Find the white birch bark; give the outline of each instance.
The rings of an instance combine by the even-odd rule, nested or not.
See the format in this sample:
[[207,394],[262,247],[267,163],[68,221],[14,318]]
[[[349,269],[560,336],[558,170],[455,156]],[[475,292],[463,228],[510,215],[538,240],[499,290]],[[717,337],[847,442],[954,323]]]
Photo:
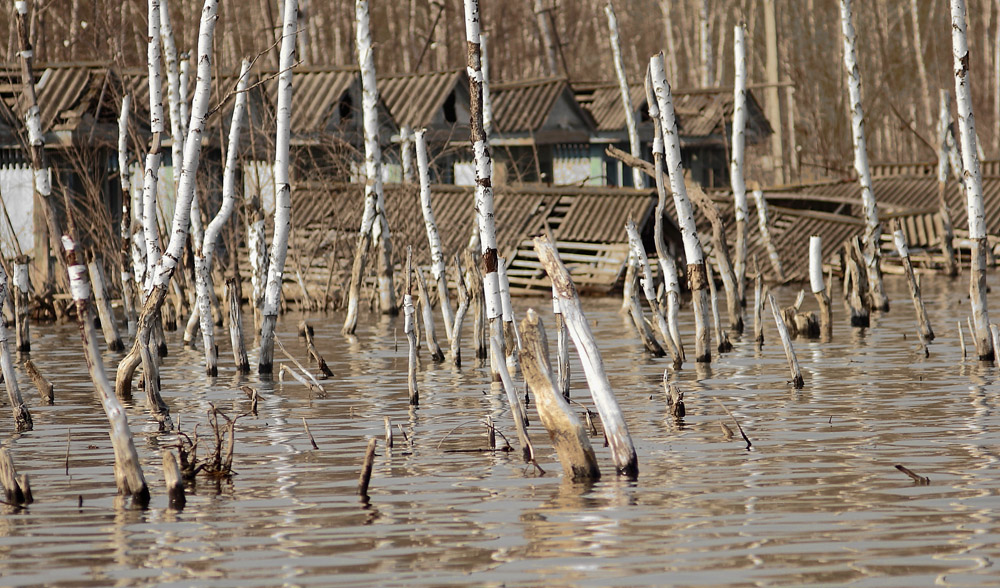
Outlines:
[[937,168],[939,211],[942,223],[941,247],[945,257],[945,271],[947,275],[953,277],[958,274],[958,265],[956,261],[953,239],[953,226],[950,208],[947,198],[947,191],[948,173],[950,165],[950,154],[949,139],[951,135],[950,125],[951,121],[950,93],[943,88],[939,93],[938,153],[939,155]]
[[889,302],[884,290],[880,265],[880,253],[881,229],[878,210],[873,190],[867,151],[864,116],[861,93],[861,75],[857,60],[855,30],[852,23],[851,0],[841,0],[841,23],[843,38],[844,61],[847,72],[854,152],[854,163],[860,187],[864,212],[865,232],[863,239],[865,246],[865,257],[872,308],[885,311],[889,309]]
[[553,283],[552,292],[553,312],[555,316],[555,327],[557,331],[557,354],[558,376],[558,389],[563,396],[568,399],[570,396],[570,388],[571,380],[568,343],[568,332],[562,314],[557,291]]
[[[471,112],[470,127],[476,170],[476,207],[482,257],[486,316],[489,321],[490,337],[498,336],[502,342],[500,319],[502,307],[498,269],[498,258],[491,169],[492,169],[490,150],[483,127],[482,108],[483,88],[486,84],[481,68],[480,15],[478,0],[465,0],[466,39],[468,44],[467,67],[470,80]],[[503,360],[503,353],[496,357],[491,353],[491,369],[495,380],[499,373],[498,366]]]
[[953,68],[955,79],[955,89],[958,111],[964,184],[966,194],[969,231],[969,237],[973,243],[970,278],[970,295],[973,317],[975,346],[980,360],[992,361],[995,353],[989,328],[989,318],[987,306],[986,273],[987,238],[980,163],[976,147],[976,133],[969,76],[969,55],[966,34],[966,11],[965,0],[951,0],[951,14],[953,57]]
[[784,349],[788,363],[790,372],[792,385],[796,389],[802,389],[804,382],[799,364],[796,357],[788,331],[780,310],[772,294],[768,292],[767,297],[776,325],[780,340]]
[[492,103],[489,88],[489,82],[490,76],[488,54],[488,35],[484,33],[480,35],[481,55],[481,66],[484,83],[482,88],[483,118],[483,128],[487,143],[492,136],[493,116]]
[[80,329],[87,366],[99,400],[111,426],[110,436],[115,457],[114,473],[119,494],[131,494],[137,503],[144,505],[149,503],[149,493],[128,423],[125,409],[112,391],[111,384],[105,372],[101,354],[97,346],[93,323],[89,318],[90,291],[86,268],[77,262],[74,242],[65,235],[62,241],[66,254],[71,291],[76,308],[77,319]]
[[921,90],[922,105],[926,124],[930,125],[933,119],[932,104],[932,95],[930,86],[928,80],[927,70],[923,52],[923,44],[921,36],[919,19],[918,4],[918,0],[910,0],[910,6],[911,20],[913,31],[913,38],[914,42],[913,49],[918,69],[918,73],[921,85]]
[[400,129],[400,145],[401,155],[402,181],[410,184],[413,180],[413,155],[414,133],[410,126],[403,125]]
[[132,199],[131,174],[128,163],[128,147],[127,136],[129,112],[131,107],[131,96],[127,94],[123,96],[118,124],[118,158],[119,176],[122,192],[122,210],[120,230],[121,245],[120,250],[122,295],[129,339],[135,336],[137,319],[135,305],[137,300],[134,277],[131,264],[132,250]]
[[817,235],[811,235],[809,245],[809,273],[811,290],[817,301],[820,311],[820,328],[822,337],[828,340],[832,335],[832,309],[829,296],[825,287],[822,264],[822,238]]
[[[31,415],[24,401],[17,382],[16,373],[9,345],[7,323],[5,316],[0,311],[0,366],[2,370],[3,379],[13,414],[16,432],[29,431],[33,429],[33,423]],[[0,266],[0,309],[2,309],[8,294],[8,282],[6,272]]]
[[557,293],[562,314],[579,355],[594,404],[601,418],[618,474],[634,478],[638,476],[638,462],[634,446],[626,423],[604,370],[600,352],[583,311],[574,285],[568,271],[562,263],[554,246],[546,237],[534,237],[534,248]]
[[663,55],[659,53],[650,59],[650,74],[654,93],[657,100],[661,127],[664,139],[666,164],[685,251],[688,283],[691,290],[696,322],[696,362],[711,362],[710,337],[708,326],[709,301],[702,246],[697,233],[692,204],[688,198],[683,173],[678,132],[669,84],[665,77]]
[[290,231],[291,207],[289,166],[290,128],[293,89],[292,69],[295,63],[295,53],[298,9],[296,0],[285,0],[284,7],[278,83],[274,176],[276,189],[275,196],[274,231],[270,253],[262,316],[258,373],[269,374],[273,372],[274,331],[278,314],[284,268]]
[[[201,15],[198,42],[198,72],[189,128],[185,143],[184,160],[171,228],[169,242],[158,263],[152,281],[152,288],[139,319],[136,339],[131,350],[119,364],[116,380],[116,393],[121,397],[130,397],[131,379],[141,359],[144,345],[149,342],[153,321],[158,315],[166,296],[169,284],[179,260],[187,237],[190,218],[191,202],[194,196],[195,178],[200,159],[201,141],[211,93],[211,65],[213,39],[217,16],[217,0],[205,0]],[[163,404],[157,416],[167,428],[173,426]],[[152,373],[156,368],[143,362],[147,374]],[[150,35],[155,43],[157,37]],[[162,113],[160,127],[162,132]],[[158,409],[151,405],[151,410]]]
[[175,191],[179,181],[179,176],[178,172],[182,163],[184,138],[180,114],[180,105],[181,101],[179,75],[178,55],[169,12],[168,0],[160,0],[160,30],[159,30],[167,79],[167,100],[170,119],[172,164],[174,169],[174,181]]
[[247,97],[246,88],[250,62],[243,60],[239,79],[237,83],[234,110],[228,141],[227,156],[223,174],[222,201],[220,209],[205,231],[201,248],[195,255],[195,273],[197,298],[206,364],[206,373],[211,376],[217,375],[217,352],[214,340],[214,324],[211,306],[211,294],[214,289],[211,277],[214,250],[223,227],[228,221],[235,206],[235,194],[236,174],[240,136],[246,108]]
[[[680,288],[675,259],[665,245],[663,219],[666,214],[666,203],[667,193],[664,176],[665,154],[659,107],[656,99],[649,68],[646,69],[645,90],[649,116],[654,126],[653,152],[656,188],[658,197],[654,225],[654,243],[661,274],[664,282],[666,301],[666,317],[670,331],[671,341],[682,364],[685,359],[684,349],[679,330]],[[630,257],[635,255],[630,248]]]
[[[613,4],[609,1],[604,10],[608,19],[609,35],[613,61],[621,95],[630,147],[630,152],[632,156],[638,159],[642,158],[641,146],[638,135],[637,127],[631,101],[628,81],[621,52],[618,26]],[[637,168],[632,167],[633,187],[640,188],[645,184],[642,172]]]
[[734,212],[736,228],[736,241],[734,245],[734,269],[739,300],[743,304],[746,298],[747,232],[748,206],[746,194],[746,187],[743,169],[745,152],[746,104],[746,76],[745,27],[741,24],[734,27],[734,58],[735,66],[734,89],[734,106],[732,126],[730,177],[734,200]]
[[144,298],[148,297],[153,285],[155,270],[159,263],[161,254],[157,218],[157,189],[158,175],[161,158],[160,147],[161,136],[164,130],[160,47],[160,0],[148,0],[148,47],[147,56],[150,111],[150,129],[153,134],[152,145],[145,159],[142,214],[142,223],[145,242],[146,262],[145,278],[143,290]]
[[676,369],[682,364],[682,360],[674,346],[671,332],[665,316],[657,298],[652,273],[642,241],[633,219],[629,218],[626,224],[626,229],[630,247],[639,265],[640,276],[640,283],[658,330],[672,358],[674,366]]
[[415,132],[416,155],[420,190],[420,202],[431,255],[431,273],[437,286],[438,298],[445,324],[446,336],[451,342],[454,317],[449,298],[447,283],[446,267],[439,234],[433,212],[431,197],[428,156],[425,136],[426,130],[421,129]]
[[910,258],[906,237],[899,219],[896,219],[893,234],[895,247],[901,259],[917,317],[920,340],[925,344],[933,340],[934,336],[926,311]]

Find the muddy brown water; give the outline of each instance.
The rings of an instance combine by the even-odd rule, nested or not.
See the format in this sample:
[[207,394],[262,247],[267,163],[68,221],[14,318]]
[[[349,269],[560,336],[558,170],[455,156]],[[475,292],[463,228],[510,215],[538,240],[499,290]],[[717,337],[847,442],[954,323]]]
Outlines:
[[[566,482],[532,407],[530,431],[545,476],[524,465],[515,453],[455,452],[486,447],[482,418],[489,414],[515,443],[504,396],[489,387],[487,369],[468,356],[462,369],[432,364],[422,350],[419,409],[406,404],[406,344],[401,319],[362,320],[356,339],[339,335],[342,314],[307,317],[336,378],[325,381],[326,394],[314,394],[298,383],[245,379],[263,393],[258,416],[239,420],[232,482],[196,481],[183,512],[167,509],[159,450],[174,443],[174,435],[156,432],[140,396],[129,407],[129,417],[154,499],[146,511],[115,497],[107,424],[82,365],[78,330],[72,325],[35,327],[32,358],[55,385],[56,405],[42,406],[26,378],[19,382],[32,408],[35,430],[16,436],[5,400],[0,425],[19,471],[30,475],[36,502],[23,512],[4,507],[0,519],[0,584],[237,586],[308,585],[379,586],[491,586],[720,585],[991,586],[1000,582],[994,562],[1000,555],[1000,434],[997,411],[998,369],[961,358],[955,321],[968,313],[967,280],[925,279],[925,298],[937,338],[925,358],[916,339],[914,313],[901,278],[887,278],[893,311],[873,317],[873,329],[849,329],[837,297],[833,342],[795,341],[806,388],[794,391],[769,313],[765,347],[759,353],[747,337],[708,367],[689,364],[672,377],[686,393],[687,416],[680,422],[669,416],[660,380],[667,361],[648,358],[618,312],[618,299],[587,299],[584,304],[637,449],[640,473],[636,482],[617,478],[600,437],[593,438],[605,476],[593,485]],[[201,352],[180,349],[180,333],[174,333],[162,375],[165,399],[184,430],[205,434],[209,402],[233,416],[250,409],[231,366],[227,337],[219,336],[221,377],[204,377]],[[380,437],[368,504],[354,494],[367,437]],[[738,418],[754,445],[724,438],[718,421],[727,420],[715,400],[720,398]],[[304,359],[304,344],[294,333],[300,315],[282,316],[279,336],[294,355]],[[409,448],[396,428],[396,447],[388,452],[382,442],[384,415],[403,428],[413,444]],[[542,298],[517,300],[519,311],[535,305],[551,329],[550,303]],[[591,404],[575,357],[572,398]],[[892,467],[898,462],[931,479],[921,487]],[[320,449],[313,450],[302,427],[304,416]],[[789,304],[796,291],[781,288],[779,298]],[[689,311],[685,309],[686,341],[692,346]],[[70,445],[69,475],[64,469],[68,438]]]

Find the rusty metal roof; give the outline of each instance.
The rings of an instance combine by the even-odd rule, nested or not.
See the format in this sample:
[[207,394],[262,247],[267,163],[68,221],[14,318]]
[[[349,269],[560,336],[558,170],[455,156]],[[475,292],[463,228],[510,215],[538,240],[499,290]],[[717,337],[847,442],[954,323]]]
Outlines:
[[[378,81],[380,93],[391,114],[399,126],[408,126],[414,130],[431,126],[435,116],[443,107],[447,99],[460,87],[468,88],[469,80],[465,69],[459,69],[426,73],[420,73],[379,77]],[[468,103],[467,91],[462,95]],[[464,107],[468,111],[468,104]]]
[[[291,116],[291,131],[293,135],[298,136],[319,134],[327,130],[328,124],[335,110],[341,107],[344,98],[353,85],[361,83],[359,70],[348,68],[295,68],[292,77],[294,107]],[[266,94],[272,102],[276,100],[277,92],[277,77],[270,77],[266,83]],[[349,99],[343,104],[353,112],[360,113],[361,105]]]
[[612,192],[606,190],[589,193],[585,192],[573,197],[572,202],[555,234],[560,240],[611,243],[627,241],[625,226],[630,215],[641,226],[655,205],[655,192],[648,190],[638,190],[624,189]]

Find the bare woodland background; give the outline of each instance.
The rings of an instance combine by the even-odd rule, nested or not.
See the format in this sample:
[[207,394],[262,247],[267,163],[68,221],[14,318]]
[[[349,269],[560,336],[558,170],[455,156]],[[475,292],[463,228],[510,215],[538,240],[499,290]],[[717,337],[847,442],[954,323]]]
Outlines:
[[[875,161],[932,160],[938,88],[953,88],[949,6],[945,0],[871,0],[854,4],[870,150]],[[776,0],[780,78],[794,83],[796,131],[803,176],[847,175],[851,166],[851,145],[839,18],[839,2],[832,0]],[[31,32],[38,62],[110,60],[123,67],[143,65],[146,51],[146,5],[140,1],[35,0]],[[374,0],[371,4],[378,72],[387,74],[463,67],[466,60],[462,0]],[[668,32],[673,36],[674,54],[668,73],[674,87],[699,87],[699,20],[703,0],[620,0],[616,3],[625,56],[632,80],[638,81],[650,55],[668,45]],[[602,0],[541,0],[543,15],[552,20],[559,45],[558,71],[576,82],[614,78]],[[492,79],[507,80],[548,75],[534,0],[482,0],[483,24],[490,37]],[[1000,37],[1000,0],[969,0],[969,39],[974,98],[981,142],[988,158],[1000,157],[1000,94],[996,72]],[[273,47],[280,24],[280,2],[273,0],[224,1],[215,42],[216,60],[221,70],[236,69],[241,57],[257,55],[269,66],[277,66],[277,49]],[[299,60],[304,65],[354,65],[354,3],[350,0],[300,0]],[[732,26],[741,20],[747,22],[750,83],[765,82],[764,0],[708,0],[712,46],[712,74],[715,85],[732,85]],[[201,3],[196,0],[172,0],[170,8],[180,51],[194,48]],[[12,3],[1,15],[8,29],[7,61],[16,57]],[[918,57],[925,61],[926,82],[920,72]]]

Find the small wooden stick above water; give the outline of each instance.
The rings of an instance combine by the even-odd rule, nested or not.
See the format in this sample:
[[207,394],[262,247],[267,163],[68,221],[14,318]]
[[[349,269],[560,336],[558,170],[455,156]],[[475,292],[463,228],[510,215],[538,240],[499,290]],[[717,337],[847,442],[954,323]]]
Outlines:
[[769,292],[768,300],[786,356],[791,374],[793,387],[797,389],[802,389],[804,383],[796,356],[792,347],[792,343],[780,311],[774,298]]
[[377,445],[377,438],[371,438],[368,442],[359,479],[358,494],[364,499],[368,499],[368,491],[374,463],[375,452]]
[[897,217],[894,221],[894,243],[900,256],[917,316],[919,333],[922,341],[929,342],[933,340],[934,336],[921,295],[909,254],[906,237],[899,219]]
[[168,507],[178,510],[183,509],[186,503],[186,499],[182,476],[175,456],[172,451],[167,450],[163,452],[162,457],[164,480],[168,494]]
[[820,236],[814,234],[810,237],[809,250],[809,258],[810,286],[819,306],[820,328],[822,338],[827,341],[832,337],[832,311],[831,302],[824,283],[822,267],[822,240]]
[[324,358],[318,351],[315,345],[313,329],[304,321],[300,325],[300,331],[302,331],[307,345],[307,350],[309,354],[317,363],[317,367],[326,379],[334,376],[334,374],[327,364]]
[[419,405],[419,394],[417,380],[417,343],[414,330],[415,312],[412,296],[412,247],[407,247],[404,282],[405,282],[403,303],[404,309],[404,331],[408,344],[408,370],[407,374],[409,405]]
[[36,387],[43,402],[47,404],[52,405],[54,401],[53,386],[38,370],[32,360],[26,359],[23,364],[23,368]]

